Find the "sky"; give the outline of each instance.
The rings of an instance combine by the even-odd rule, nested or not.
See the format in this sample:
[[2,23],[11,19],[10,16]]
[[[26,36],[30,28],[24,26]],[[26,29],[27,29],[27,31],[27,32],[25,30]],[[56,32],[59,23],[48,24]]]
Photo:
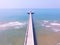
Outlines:
[[0,9],[3,8],[1,9],[8,8],[60,8],[60,0],[0,0]]

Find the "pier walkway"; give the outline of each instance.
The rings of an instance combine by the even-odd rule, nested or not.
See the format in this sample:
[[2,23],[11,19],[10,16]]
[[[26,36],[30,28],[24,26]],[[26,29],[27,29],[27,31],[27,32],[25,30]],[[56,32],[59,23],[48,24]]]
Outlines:
[[25,38],[24,45],[34,45],[34,40],[33,29],[32,17],[33,12],[32,14],[32,12],[27,13],[29,14],[29,17],[28,28],[26,32]]

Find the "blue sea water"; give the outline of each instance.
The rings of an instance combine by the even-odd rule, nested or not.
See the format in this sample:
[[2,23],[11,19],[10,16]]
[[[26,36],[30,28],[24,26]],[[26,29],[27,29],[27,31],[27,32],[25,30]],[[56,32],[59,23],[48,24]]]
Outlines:
[[[25,36],[26,27],[24,27],[20,29],[7,29],[6,31],[0,32],[0,44],[3,45],[23,45]],[[26,13],[28,13],[30,9],[0,9],[0,22],[4,22],[5,21],[6,22],[11,21],[11,22],[16,21],[20,22],[18,21],[23,22],[27,22],[28,20],[29,15]],[[31,9],[33,13],[34,11],[33,18],[34,18],[34,22],[42,20],[60,20],[60,9],[32,9]],[[36,29],[36,30],[40,30],[39,24],[34,26],[37,28]],[[41,33],[38,31],[37,31],[37,32]],[[40,36],[37,34],[36,34],[36,35]],[[1,31],[1,30],[0,29],[0,31]],[[43,31],[43,33],[44,33],[44,32]]]
[[[29,9],[0,9],[0,21],[12,21],[16,20],[21,21],[27,21],[28,20],[28,16],[27,11],[28,13]],[[60,20],[60,9],[32,9],[31,9],[33,13],[34,11],[34,16],[33,14],[34,19],[39,20]]]

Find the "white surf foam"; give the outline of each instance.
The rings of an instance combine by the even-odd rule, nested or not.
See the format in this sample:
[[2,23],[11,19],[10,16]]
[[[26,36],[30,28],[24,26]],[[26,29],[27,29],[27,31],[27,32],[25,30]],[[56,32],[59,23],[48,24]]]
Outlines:
[[20,22],[16,21],[14,22],[10,22],[2,24],[0,24],[0,29],[6,29],[10,27],[12,27],[17,28],[15,29],[21,28],[27,23],[23,22]]
[[60,26],[60,23],[50,23],[50,25],[53,25]]

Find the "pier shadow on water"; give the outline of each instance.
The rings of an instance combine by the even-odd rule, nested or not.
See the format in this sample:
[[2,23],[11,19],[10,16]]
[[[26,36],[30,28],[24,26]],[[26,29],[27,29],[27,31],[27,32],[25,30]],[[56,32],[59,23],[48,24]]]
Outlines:
[[37,42],[36,33],[34,25],[33,15],[32,17],[32,19],[33,31],[34,41],[34,45],[38,45]]

